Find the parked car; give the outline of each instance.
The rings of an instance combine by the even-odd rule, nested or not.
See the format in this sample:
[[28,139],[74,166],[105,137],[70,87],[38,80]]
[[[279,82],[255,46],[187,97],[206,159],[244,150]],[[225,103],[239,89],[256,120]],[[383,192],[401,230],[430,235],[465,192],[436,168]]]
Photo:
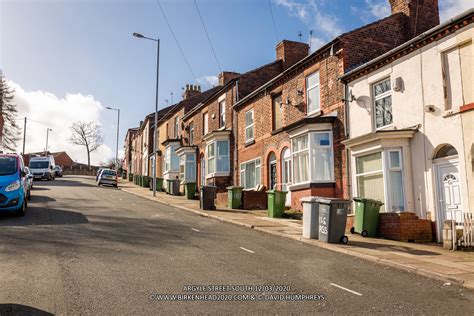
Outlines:
[[96,181],[98,181],[100,175],[103,169],[104,171],[104,168],[99,168],[97,171],[96,177]]
[[63,175],[63,171],[61,167],[62,166],[56,165],[54,169],[55,171],[55,176],[58,177],[62,177]]
[[26,174],[27,192],[27,199],[30,200],[31,198],[31,191],[33,188],[33,183],[34,179],[33,175],[28,167],[24,167],[25,174]]
[[0,212],[9,212],[14,213],[19,216],[24,216],[27,206],[27,180],[22,157],[16,154],[0,154]]
[[115,170],[107,169],[103,169],[99,175],[97,182],[98,187],[99,186],[105,184],[111,185],[115,187],[117,187],[117,181],[118,183],[117,177],[117,173]]
[[41,157],[32,157],[30,160],[29,166],[32,173],[33,173],[34,179],[45,179],[49,181],[55,179],[55,162],[54,157],[50,156],[43,156]]

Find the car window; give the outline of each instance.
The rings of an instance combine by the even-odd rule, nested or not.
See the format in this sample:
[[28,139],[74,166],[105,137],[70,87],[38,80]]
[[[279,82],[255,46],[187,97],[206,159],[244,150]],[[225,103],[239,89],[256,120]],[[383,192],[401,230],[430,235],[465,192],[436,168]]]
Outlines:
[[102,175],[115,176],[116,174],[116,172],[112,170],[104,170],[102,173]]
[[17,170],[17,159],[14,157],[0,157],[0,176],[9,175],[10,175],[14,174]]
[[31,161],[30,164],[30,168],[35,169],[47,169],[49,166],[49,162],[47,161]]

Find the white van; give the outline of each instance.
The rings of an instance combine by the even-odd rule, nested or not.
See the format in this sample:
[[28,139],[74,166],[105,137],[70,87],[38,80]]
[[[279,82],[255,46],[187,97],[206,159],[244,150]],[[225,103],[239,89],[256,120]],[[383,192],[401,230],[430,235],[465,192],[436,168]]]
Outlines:
[[42,156],[40,157],[33,157],[30,159],[29,166],[30,169],[33,174],[35,180],[37,179],[42,180],[40,179],[45,179],[49,181],[55,179],[55,161],[53,156]]

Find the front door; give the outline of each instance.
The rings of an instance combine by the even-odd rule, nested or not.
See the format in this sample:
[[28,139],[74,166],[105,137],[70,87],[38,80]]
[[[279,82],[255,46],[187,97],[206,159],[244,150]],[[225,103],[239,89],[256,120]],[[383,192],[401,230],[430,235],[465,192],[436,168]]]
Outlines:
[[449,220],[454,219],[458,222],[462,222],[462,211],[461,188],[461,184],[459,176],[459,165],[457,161],[447,162],[437,164],[437,180],[438,202],[438,221],[437,225],[438,229],[438,239],[441,241],[442,232],[444,220]]
[[277,168],[276,161],[270,164],[270,171],[269,169],[270,175],[270,181],[269,185],[270,185],[269,189],[271,190],[278,189],[275,187],[277,183]]
[[291,184],[292,180],[292,176],[291,157],[290,150],[287,148],[283,150],[281,162],[282,160],[282,190],[288,192],[286,196],[286,203],[285,201],[286,206],[290,207],[291,205],[291,192],[289,191],[289,187]]
[[201,186],[204,186],[206,183],[206,174],[205,157],[203,156],[202,155],[200,160],[201,166]]

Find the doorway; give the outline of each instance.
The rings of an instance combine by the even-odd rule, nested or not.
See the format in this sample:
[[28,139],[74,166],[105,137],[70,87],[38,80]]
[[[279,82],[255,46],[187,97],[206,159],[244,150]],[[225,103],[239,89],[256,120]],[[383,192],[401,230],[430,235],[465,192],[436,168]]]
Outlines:
[[206,164],[204,155],[202,154],[200,157],[200,163],[201,167],[200,174],[201,174],[200,181],[200,185],[203,186],[206,184]]
[[286,196],[286,206],[291,206],[291,191],[289,191],[289,186],[291,185],[292,179],[291,155],[289,148],[285,148],[282,153],[281,161],[282,167],[282,190],[288,192]]
[[269,171],[268,169],[269,175],[269,190],[272,190],[279,189],[275,187],[278,184],[277,179],[277,164],[276,157],[275,153],[272,152],[269,157]]

